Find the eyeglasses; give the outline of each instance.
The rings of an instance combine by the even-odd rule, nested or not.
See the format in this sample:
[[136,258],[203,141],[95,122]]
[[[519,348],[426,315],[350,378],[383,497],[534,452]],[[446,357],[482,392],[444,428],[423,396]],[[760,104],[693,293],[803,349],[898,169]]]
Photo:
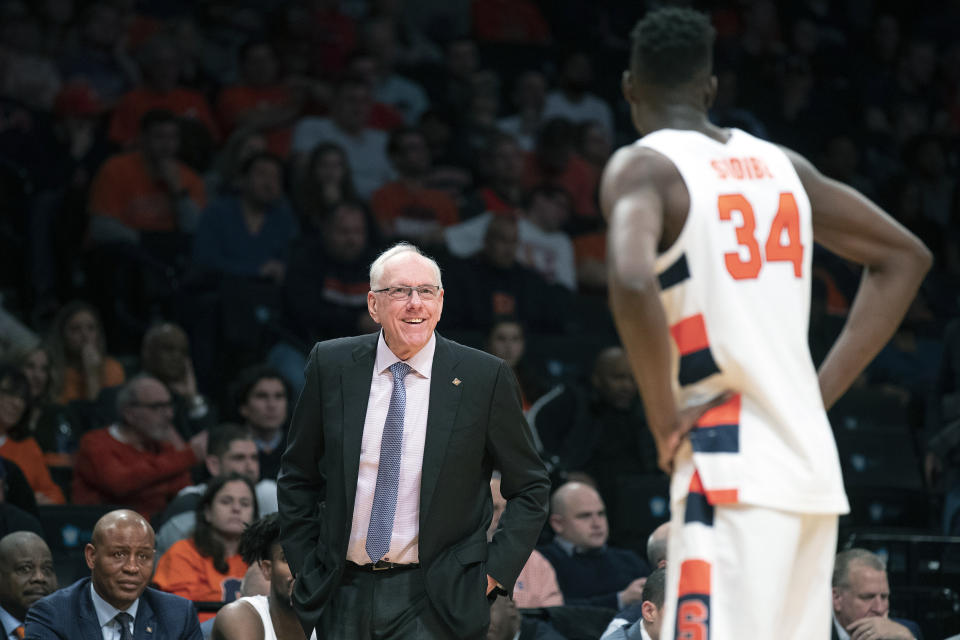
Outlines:
[[132,404],[135,406],[147,409],[154,411],[169,409],[173,408],[173,401],[166,401],[164,402],[142,403],[138,402]]
[[399,286],[389,287],[377,290],[373,290],[374,293],[386,293],[391,299],[398,300],[405,300],[411,298],[415,290],[422,300],[433,300],[437,298],[441,287],[434,285],[420,285],[415,287],[409,286]]

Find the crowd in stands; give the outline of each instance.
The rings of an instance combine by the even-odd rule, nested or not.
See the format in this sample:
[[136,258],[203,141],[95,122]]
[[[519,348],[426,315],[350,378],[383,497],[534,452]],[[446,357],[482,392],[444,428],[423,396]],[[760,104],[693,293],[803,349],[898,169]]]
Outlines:
[[[366,310],[370,262],[385,246],[408,239],[439,260],[445,292],[441,334],[504,358],[517,376],[534,437],[554,480],[553,514],[510,604],[498,603],[489,637],[545,637],[583,621],[527,615],[558,608],[598,607],[631,615],[607,634],[656,638],[664,587],[655,562],[643,559],[648,534],[669,517],[665,486],[637,390],[606,307],[605,228],[596,194],[600,175],[611,150],[636,138],[619,85],[628,57],[627,31],[645,9],[671,1],[597,3],[586,0],[294,0],[258,1],[0,0],[0,532],[0,571],[8,573],[12,558],[30,557],[42,587],[27,598],[0,593],[0,623],[9,634],[39,593],[57,587],[47,578],[37,516],[50,505],[95,505],[131,509],[157,532],[156,587],[201,602],[233,602],[252,564],[270,581],[282,580],[269,531],[244,546],[244,529],[277,510],[275,482],[307,356],[315,341],[378,330]],[[895,527],[915,533],[960,535],[960,97],[960,11],[954,2],[728,0],[682,3],[710,11],[717,33],[715,122],[786,144],[807,156],[822,172],[862,191],[925,241],[937,260],[904,324],[853,390],[876,400],[834,416],[854,508],[841,530]],[[817,246],[809,341],[815,362],[823,359],[851,307],[859,271]],[[868,475],[871,459],[843,448],[849,434],[875,442],[882,468],[916,480],[892,487]],[[882,452],[884,436],[896,432],[907,447]],[[904,499],[862,497],[893,487]],[[242,608],[222,625],[245,624]],[[284,592],[268,587],[259,596],[276,599]],[[879,416],[876,405],[899,408]]]

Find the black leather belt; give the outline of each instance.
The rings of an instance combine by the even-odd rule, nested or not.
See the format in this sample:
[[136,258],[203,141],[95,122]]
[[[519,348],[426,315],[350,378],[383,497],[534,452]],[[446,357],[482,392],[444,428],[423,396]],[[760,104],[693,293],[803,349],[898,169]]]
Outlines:
[[381,560],[375,563],[361,565],[350,561],[346,562],[349,568],[356,570],[375,572],[398,570],[414,569],[420,567],[420,563],[410,563],[400,564]]

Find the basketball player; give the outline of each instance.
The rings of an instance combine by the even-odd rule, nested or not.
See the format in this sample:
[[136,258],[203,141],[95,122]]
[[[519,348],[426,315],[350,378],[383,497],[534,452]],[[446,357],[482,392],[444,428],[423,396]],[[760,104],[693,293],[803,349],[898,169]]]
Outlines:
[[[723,640],[812,639],[830,637],[830,570],[836,545],[838,515],[848,510],[836,448],[825,411],[837,400],[893,334],[930,265],[932,256],[920,241],[856,191],[823,176],[803,157],[737,130],[716,128],[706,117],[718,84],[711,72],[714,33],[706,16],[690,10],[670,8],[649,13],[634,29],[630,68],[623,76],[623,90],[642,140],[619,150],[605,167],[600,200],[609,224],[610,306],[641,391],[662,468],[672,474],[672,512],[663,639]],[[818,373],[813,366],[807,343],[814,238],[829,250],[864,266],[864,275],[846,325]]]
[[[269,584],[269,594],[243,597],[223,607],[214,620],[211,636],[212,640],[303,640],[307,637],[291,605],[291,592],[294,579],[287,563],[279,540],[280,528],[277,514],[270,514],[250,524],[241,536],[240,551],[245,562],[252,566],[256,562]],[[311,640],[316,640],[315,631],[311,636]]]

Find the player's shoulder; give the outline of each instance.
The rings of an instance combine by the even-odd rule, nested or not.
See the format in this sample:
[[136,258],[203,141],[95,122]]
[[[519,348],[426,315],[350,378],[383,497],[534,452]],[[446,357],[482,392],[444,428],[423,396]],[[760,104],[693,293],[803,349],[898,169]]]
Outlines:
[[667,156],[654,149],[635,143],[620,148],[612,156],[605,167],[600,186],[600,199],[604,211],[608,212],[614,203],[627,194],[650,189],[663,194],[678,184],[682,185],[682,178],[675,164]]
[[808,159],[798,152],[781,144],[771,143],[784,154],[793,167],[802,182],[806,182],[812,178],[818,173],[814,166]]
[[224,605],[215,617],[213,638],[237,638],[262,640],[264,636],[262,620],[253,605],[245,599],[240,599]]
[[664,174],[676,174],[677,170],[673,162],[666,156],[653,148],[639,144],[634,143],[619,148],[610,158],[604,172],[604,176],[614,180],[624,178],[637,179],[647,177],[653,178],[660,177]]

